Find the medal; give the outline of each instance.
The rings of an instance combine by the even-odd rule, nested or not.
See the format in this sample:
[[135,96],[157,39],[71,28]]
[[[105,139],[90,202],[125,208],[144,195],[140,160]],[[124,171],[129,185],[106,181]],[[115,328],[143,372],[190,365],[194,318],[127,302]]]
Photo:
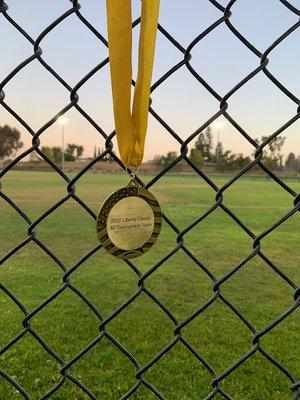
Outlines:
[[122,259],[126,259],[138,257],[148,251],[156,241],[161,229],[162,217],[161,209],[155,197],[151,192],[144,188],[140,187],[134,176],[129,182],[127,186],[117,190],[108,197],[103,204],[100,210],[97,221],[97,231],[98,237],[103,247],[111,254]]
[[[132,29],[131,0],[106,0],[107,11],[109,55],[114,115],[118,145],[121,159],[126,168],[130,166],[138,169],[142,162],[148,121],[148,113],[158,19],[159,7],[159,0],[143,0],[141,16],[139,50],[138,73],[134,93],[133,103],[131,107],[132,57]],[[148,251],[156,241],[161,229],[162,219],[162,213],[158,201],[150,191],[140,186],[133,173],[132,178],[126,186],[115,191],[107,198],[101,207],[97,220],[97,235],[104,249],[109,253],[121,259],[128,259],[137,257]]]

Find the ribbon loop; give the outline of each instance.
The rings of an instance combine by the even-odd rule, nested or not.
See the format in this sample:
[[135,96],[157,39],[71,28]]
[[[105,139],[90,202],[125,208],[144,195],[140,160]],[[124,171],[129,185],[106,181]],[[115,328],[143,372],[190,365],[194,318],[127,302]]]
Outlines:
[[134,93],[133,104],[131,108],[132,57],[132,23],[131,0],[106,0],[107,8],[108,34],[110,67],[113,103],[115,124],[118,144],[121,159],[125,166],[139,167],[142,163],[148,122],[148,114],[151,83],[153,68],[160,0],[142,0],[142,5],[139,46],[138,73]]

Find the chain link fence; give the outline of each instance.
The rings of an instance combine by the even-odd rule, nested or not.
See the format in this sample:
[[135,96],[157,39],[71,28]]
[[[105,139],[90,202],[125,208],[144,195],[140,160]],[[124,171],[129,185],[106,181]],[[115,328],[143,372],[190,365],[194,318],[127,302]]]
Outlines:
[[[18,213],[28,225],[28,237],[1,258],[0,265],[4,263],[30,242],[34,243],[61,268],[64,274],[60,288],[35,309],[29,311],[13,292],[0,282],[0,288],[16,305],[24,315],[22,330],[0,350],[0,356],[4,354],[26,335],[31,335],[60,366],[61,380],[39,399],[50,399],[68,380],[76,385],[91,399],[99,398],[75,376],[70,372],[70,368],[104,338],[108,339],[136,368],[136,383],[120,399],[127,399],[132,397],[142,385],[158,399],[165,399],[164,395],[151,383],[145,377],[146,372],[174,347],[179,341],[190,353],[211,375],[211,390],[205,400],[217,398],[233,399],[222,387],[222,381],[258,353],[283,374],[290,382],[290,399],[295,400],[299,398],[300,383],[289,370],[264,349],[260,340],[297,310],[300,299],[300,292],[295,282],[264,253],[261,247],[261,241],[284,222],[300,210],[300,195],[266,166],[263,161],[264,150],[269,143],[297,121],[300,116],[300,100],[279,81],[268,69],[269,57],[274,49],[300,27],[299,20],[271,44],[263,53],[251,44],[231,22],[231,17],[237,0],[231,0],[226,7],[215,0],[208,0],[220,13],[220,18],[203,31],[186,47],[182,46],[163,26],[159,25],[159,32],[182,54],[182,59],[152,85],[152,91],[156,90],[159,86],[180,68],[186,68],[195,79],[195,83],[203,86],[220,104],[219,110],[186,139],[182,139],[155,110],[155,104],[151,104],[149,111],[167,133],[173,137],[181,147],[180,155],[147,183],[146,187],[151,189],[154,184],[183,159],[215,192],[215,203],[181,231],[168,217],[164,216],[165,223],[177,234],[177,246],[143,274],[130,260],[124,262],[137,276],[137,289],[127,300],[108,316],[104,318],[87,296],[72,283],[71,276],[78,269],[96,252],[100,249],[100,245],[90,251],[70,269],[39,239],[38,226],[43,220],[71,198],[95,220],[96,216],[89,207],[75,192],[76,183],[99,161],[109,155],[124,169],[123,165],[112,149],[115,132],[107,134],[82,107],[77,92],[98,71],[110,62],[108,58],[99,63],[72,88],[43,58],[43,41],[47,35],[71,15],[75,16],[104,46],[108,45],[105,37],[82,15],[80,3],[76,0],[71,1],[69,7],[65,12],[42,31],[36,39],[32,38],[10,13],[9,6],[0,0],[0,22],[4,19],[33,46],[32,55],[21,62],[0,84],[0,105],[14,117],[32,137],[32,146],[25,151],[4,167],[0,174],[0,178],[4,177],[16,164],[35,151],[65,182],[68,194],[33,221],[2,189],[0,193],[1,198]],[[253,325],[222,293],[222,285],[231,278],[248,262],[256,256],[260,258],[283,280],[294,290],[294,296],[288,309],[271,323],[259,331]],[[181,331],[218,300],[224,303],[247,328],[252,336],[251,348],[219,375],[210,364],[189,342]],[[51,302],[62,294],[67,287],[82,300],[99,320],[99,335],[70,360],[66,361],[44,340],[31,324],[32,319]],[[287,121],[261,144],[257,143],[239,124],[230,114],[227,101],[248,82],[259,74],[263,74],[286,96],[295,104],[295,115]],[[221,115],[249,142],[255,152],[255,156],[252,162],[233,176],[224,186],[220,187],[196,165],[188,158],[188,146],[196,137]],[[250,50],[257,58],[257,67],[246,76],[224,96],[219,95],[191,64],[194,47],[221,24],[225,24],[239,42]],[[253,249],[246,257],[219,279],[189,250],[184,241],[186,234],[212,214],[218,208],[222,209],[253,242]],[[267,229],[256,236],[234,212],[223,203],[223,193],[255,166],[260,168],[284,191],[290,196],[290,210]],[[33,130],[5,100],[5,86],[14,79],[19,72],[36,59],[70,94],[70,102],[56,115],[37,131]],[[105,139],[105,150],[71,179],[40,150],[40,139],[44,132],[57,121],[58,117],[69,111],[74,108],[96,129],[101,137]],[[142,365],[110,332],[109,323],[142,294],[148,296],[161,309],[174,325],[174,338],[146,364]],[[147,279],[161,267],[165,261],[172,257],[180,248],[197,266],[201,268],[211,281],[213,286],[211,297],[195,311],[184,320],[179,321],[170,310],[147,286]],[[1,370],[0,375],[6,381],[25,399],[31,399],[31,395],[22,386],[15,377]],[[299,18],[300,10],[286,0],[277,0]],[[139,24],[138,18],[133,24],[133,28]]]

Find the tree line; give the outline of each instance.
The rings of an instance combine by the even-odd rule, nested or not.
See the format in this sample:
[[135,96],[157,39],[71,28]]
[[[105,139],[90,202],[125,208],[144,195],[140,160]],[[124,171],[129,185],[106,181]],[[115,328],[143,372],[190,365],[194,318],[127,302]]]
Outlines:
[[[18,130],[7,125],[3,125],[5,126],[0,126],[0,160],[4,160],[7,159],[23,147],[23,143],[20,139],[21,134]],[[83,145],[71,144],[67,144],[66,148],[64,151],[64,157],[66,161],[74,161],[82,156],[84,149]],[[51,147],[47,146],[43,146],[41,150],[48,158],[54,162],[60,162],[62,158],[62,148],[57,146]]]
[[[251,161],[251,156],[245,156],[241,153],[235,153],[231,150],[225,150],[221,142],[219,142],[214,146],[212,132],[210,126],[207,129],[199,134],[195,142],[194,146],[190,151],[189,157],[198,167],[209,166],[214,166],[217,171],[225,171],[241,169],[248,165]],[[290,152],[285,160],[282,152],[285,141],[285,137],[275,137],[264,149],[264,154],[262,160],[270,169],[278,169],[293,173],[300,173],[300,155]],[[6,160],[13,155],[23,147],[20,133],[16,128],[12,128],[8,125],[0,126],[0,160]],[[84,149],[82,145],[72,143],[67,145],[64,154],[65,161],[74,161],[82,156]],[[62,158],[62,148],[57,146],[52,147],[44,146],[40,149],[46,156],[54,162],[59,163]],[[152,163],[165,167],[178,158],[178,153],[171,151],[164,155],[158,155],[153,158]],[[105,150],[95,147],[94,150],[94,159]],[[255,139],[258,144],[264,143],[269,137],[263,136],[259,139]],[[101,161],[112,161],[111,156],[107,155]]]
[[[196,140],[193,148],[191,148],[189,156],[195,165],[199,167],[208,166],[213,166],[216,170],[221,171],[239,170],[250,164],[253,159],[249,156],[246,156],[241,153],[235,153],[231,150],[224,149],[223,144],[219,141],[214,147],[213,136],[210,126],[207,129],[199,134]],[[296,156],[294,153],[290,153],[284,163],[284,154],[282,152],[286,137],[276,137],[264,148],[262,162],[271,169],[277,169],[281,170],[285,169],[289,171],[300,172],[300,155]],[[164,167],[177,159],[178,155],[176,152],[172,151],[164,155],[159,155],[155,156],[152,162],[157,165]],[[259,144],[264,143],[268,138],[267,136],[263,136],[259,139],[254,140]],[[254,157],[255,152],[253,152]]]
[[[83,153],[84,149],[85,148],[81,145],[73,144],[74,143],[70,144],[67,144],[66,148],[64,151],[64,160],[67,161],[74,161],[81,157]],[[51,160],[56,163],[60,162],[62,159],[62,148],[57,146],[51,147],[46,146],[42,146],[41,150],[45,156],[46,156]]]

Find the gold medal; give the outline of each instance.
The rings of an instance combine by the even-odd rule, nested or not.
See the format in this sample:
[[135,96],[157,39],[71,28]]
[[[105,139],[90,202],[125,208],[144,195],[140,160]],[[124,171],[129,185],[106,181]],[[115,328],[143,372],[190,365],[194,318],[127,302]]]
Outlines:
[[101,208],[97,220],[97,231],[98,237],[103,247],[111,254],[122,259],[128,259],[137,257],[147,252],[156,241],[161,229],[162,219],[162,213],[158,202],[154,195],[146,189],[139,186],[135,178],[132,178],[126,187],[121,188],[114,192],[106,199]]

